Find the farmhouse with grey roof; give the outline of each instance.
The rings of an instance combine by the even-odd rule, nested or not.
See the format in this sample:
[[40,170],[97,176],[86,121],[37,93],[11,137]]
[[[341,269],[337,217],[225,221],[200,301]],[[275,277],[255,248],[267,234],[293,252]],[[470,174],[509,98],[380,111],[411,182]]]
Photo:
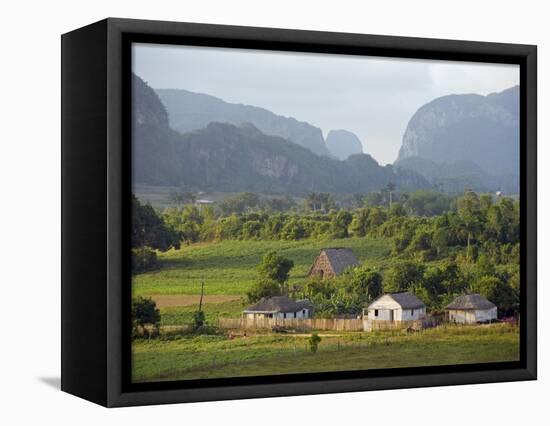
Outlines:
[[313,312],[313,306],[309,300],[305,299],[296,302],[285,296],[274,296],[276,297],[262,298],[256,303],[250,306],[243,311],[243,316],[250,319],[259,318],[309,318]]
[[397,292],[395,293],[388,293],[381,296],[374,301],[365,309],[363,314],[365,318],[371,321],[412,321],[425,318],[426,314],[426,307],[424,303],[414,295],[408,292]]
[[355,255],[351,249],[347,248],[327,248],[322,249],[310,268],[308,276],[312,277],[329,278],[342,274],[347,269],[354,266],[357,266],[359,263]]
[[447,319],[453,322],[467,324],[473,324],[483,322],[489,322],[497,319],[497,306],[479,294],[469,294],[455,298],[445,309]]

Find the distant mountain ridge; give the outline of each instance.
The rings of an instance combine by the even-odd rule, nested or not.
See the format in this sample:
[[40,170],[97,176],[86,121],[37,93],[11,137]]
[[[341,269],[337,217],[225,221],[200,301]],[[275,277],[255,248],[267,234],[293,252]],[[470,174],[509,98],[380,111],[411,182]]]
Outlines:
[[[466,188],[483,191],[517,192],[519,187],[519,166],[514,164],[514,156],[519,161],[519,108],[517,87],[489,96],[469,95],[452,95],[436,99],[420,108],[409,122],[398,159],[393,166],[381,167],[369,154],[362,154],[362,144],[353,133],[342,130],[328,132],[326,146],[319,129],[306,123],[276,115],[264,109],[226,103],[218,98],[184,91],[164,91],[164,98],[171,97],[167,93],[176,92],[178,103],[185,92],[188,104],[177,118],[188,124],[174,131],[174,119],[169,119],[170,112],[156,92],[135,75],[134,79],[135,107],[133,113],[134,143],[134,178],[136,182],[157,185],[189,185],[229,192],[248,190],[301,194],[311,191],[343,193],[364,193],[380,189],[391,182],[401,191],[434,188],[450,192],[461,192]],[[251,117],[286,136],[268,135],[255,123],[247,121],[246,111],[251,111]],[[201,102],[208,104],[214,102],[216,114],[221,115],[222,122],[210,121],[210,106],[200,106]],[[304,140],[314,140],[324,154],[316,155]],[[305,137],[300,145],[287,135],[291,133]],[[334,157],[344,159],[339,161],[325,155],[329,150]],[[240,123],[228,124],[229,118]],[[224,107],[230,111],[222,115]],[[202,127],[194,128],[207,121]]]
[[391,182],[401,190],[413,190],[429,187],[429,182],[417,173],[407,170],[400,170],[390,166],[381,166],[368,154],[356,154],[343,161],[315,154],[311,150],[278,136],[266,135],[253,124],[234,125],[225,123],[210,122],[203,128],[182,134],[169,127],[168,114],[157,94],[138,77],[133,76],[133,89],[135,104],[133,112],[133,170],[135,183],[166,186],[187,185],[198,188],[229,192],[250,190],[275,193],[304,194],[311,191],[320,191],[346,194],[363,193],[381,189]]
[[306,148],[319,155],[329,155],[329,151],[326,146],[321,129],[293,118],[278,115],[266,109],[254,106],[230,103],[211,95],[196,93],[181,89],[157,89],[156,92],[167,110],[171,127],[179,132],[184,133],[206,127],[211,122],[227,123],[237,125],[247,122],[252,124],[266,135],[279,136]]
[[363,147],[361,142],[355,134],[346,130],[331,130],[328,134],[326,140],[327,147],[333,156],[341,160],[347,159],[350,155],[363,153]]
[[223,123],[210,123],[206,128],[180,135],[176,157],[182,160],[181,176],[183,183],[199,188],[204,187],[221,191],[236,191],[249,190],[274,193],[304,194],[310,191],[317,191],[347,194],[356,192],[365,193],[385,187],[389,182],[393,182],[402,189],[415,189],[429,185],[426,180],[414,172],[395,170],[392,166],[382,167],[370,156],[366,154],[351,155],[345,162],[317,155],[305,148],[279,137],[266,135],[249,123],[239,126]]
[[418,157],[440,163],[450,163],[460,161],[471,161],[478,165],[490,176],[519,176],[519,85],[501,92],[484,96],[472,94],[443,96],[432,101],[419,108],[409,122],[404,135],[397,162],[409,157]]

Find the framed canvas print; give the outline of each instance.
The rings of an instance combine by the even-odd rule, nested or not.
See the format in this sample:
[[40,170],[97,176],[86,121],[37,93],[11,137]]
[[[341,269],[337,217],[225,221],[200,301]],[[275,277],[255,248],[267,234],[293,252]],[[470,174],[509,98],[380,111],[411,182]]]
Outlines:
[[107,19],[62,36],[62,390],[107,406],[119,406],[536,379],[536,46],[118,19]]

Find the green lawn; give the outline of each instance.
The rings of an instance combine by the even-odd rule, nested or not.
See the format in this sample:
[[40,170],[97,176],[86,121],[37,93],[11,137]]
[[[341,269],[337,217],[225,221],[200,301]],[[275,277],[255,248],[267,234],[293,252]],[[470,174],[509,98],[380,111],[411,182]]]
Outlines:
[[[207,321],[212,324],[216,325],[216,320],[221,317],[230,318],[240,317],[244,306],[243,301],[239,300],[232,301],[217,303],[204,303],[203,308]],[[184,325],[192,323],[193,319],[193,314],[197,309],[197,305],[190,305],[186,306],[181,306],[165,307],[160,309],[162,326],[169,325]]]
[[304,278],[321,248],[328,247],[351,247],[359,260],[376,265],[383,261],[390,254],[390,241],[385,239],[349,238],[340,240],[318,241],[312,240],[290,241],[225,241],[217,243],[200,243],[159,254],[160,266],[159,270],[137,275],[133,279],[133,296],[150,296],[160,294],[200,294],[201,281],[204,281],[206,294],[244,295],[257,277],[256,267],[264,254],[270,250],[275,250],[294,261],[295,266],[291,273],[290,284]]
[[307,351],[307,335],[280,335],[268,334],[236,338],[232,340],[225,336],[203,336],[183,338],[171,341],[163,340],[136,340],[133,346],[133,378],[135,382],[263,375],[313,372],[406,367],[513,361],[519,359],[519,330],[517,326],[497,324],[488,326],[453,326],[441,327],[409,335],[401,333],[321,333],[322,338],[317,355]]

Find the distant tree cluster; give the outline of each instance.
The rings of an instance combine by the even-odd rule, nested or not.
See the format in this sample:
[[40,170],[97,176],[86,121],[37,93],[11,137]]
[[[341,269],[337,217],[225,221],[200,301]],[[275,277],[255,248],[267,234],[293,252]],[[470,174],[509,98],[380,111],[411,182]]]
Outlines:
[[268,197],[262,198],[257,194],[253,192],[245,192],[227,198],[220,202],[218,207],[222,216],[228,216],[232,214],[240,215],[246,213],[261,211],[269,213],[270,212],[277,212],[288,211],[296,207],[297,205],[293,198],[289,196],[279,197]]
[[355,268],[351,268],[341,275],[330,279],[311,278],[307,280],[303,286],[298,292],[299,297],[307,298],[315,305],[316,315],[321,316],[332,317],[338,315],[351,314],[355,315],[360,314],[365,304],[371,302],[382,293],[383,289],[382,285],[383,279],[381,274],[378,270],[365,266],[360,266]]
[[255,284],[247,293],[247,299],[251,304],[265,297],[270,297],[288,294],[288,281],[290,270],[295,266],[292,260],[284,258],[275,252],[271,251],[264,255],[261,262],[257,267],[259,277]]
[[179,248],[180,242],[179,236],[163,219],[154,209],[151,205],[147,204],[143,205],[135,196],[132,196],[131,214],[131,244],[133,248],[148,247],[162,251],[165,251],[172,247]]
[[[292,198],[276,198],[262,199],[253,193],[237,194],[224,201],[217,207],[188,205],[169,208],[160,213],[133,198],[132,239],[134,259],[134,273],[149,269],[156,264],[155,250],[161,251],[201,241],[226,240],[260,240],[343,239],[351,237],[387,238],[392,242],[391,257],[385,260],[380,270],[355,269],[329,282],[306,282],[299,291],[301,295],[314,300],[319,312],[330,314],[356,313],[363,304],[382,291],[413,290],[430,308],[441,308],[456,295],[466,292],[480,292],[504,310],[514,310],[519,304],[519,202],[512,199],[467,191],[457,198],[431,191],[420,191],[409,194],[397,194],[394,187],[388,187],[385,191],[365,198],[357,194],[351,198],[358,207],[350,209],[338,208],[330,194],[309,194],[300,209]],[[292,266],[272,252],[264,261],[259,280],[248,296],[251,301],[270,295],[285,294],[293,289],[287,288],[288,274]],[[280,268],[281,276],[270,275],[268,266]],[[378,203],[373,201],[378,196],[388,201]]]

